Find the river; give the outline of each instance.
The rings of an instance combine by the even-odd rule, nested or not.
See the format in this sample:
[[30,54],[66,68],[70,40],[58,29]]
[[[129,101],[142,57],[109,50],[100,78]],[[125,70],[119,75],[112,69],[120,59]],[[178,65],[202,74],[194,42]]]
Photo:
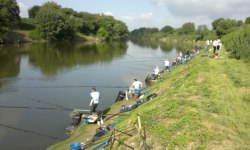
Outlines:
[[69,108],[88,109],[90,98],[89,94],[93,85],[101,94],[101,99],[98,108],[101,110],[109,107],[115,100],[119,91],[124,91],[126,87],[130,86],[134,77],[144,82],[147,75],[152,73],[157,64],[162,70],[164,66],[162,60],[167,58],[171,59],[176,57],[185,48],[168,44],[146,43],[138,43],[129,41],[127,42],[121,42],[94,44],[87,44],[61,43],[57,44],[35,43],[22,45],[0,46],[0,149],[37,150],[44,150],[49,146],[67,138],[65,133],[65,129],[70,123],[70,111],[61,108]]

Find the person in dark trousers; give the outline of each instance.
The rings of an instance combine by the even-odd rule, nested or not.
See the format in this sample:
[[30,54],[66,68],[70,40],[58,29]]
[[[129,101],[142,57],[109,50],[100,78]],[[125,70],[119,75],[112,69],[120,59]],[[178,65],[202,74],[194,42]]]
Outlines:
[[100,94],[98,91],[97,92],[95,87],[93,87],[91,92],[90,95],[92,99],[91,99],[90,103],[89,107],[90,105],[90,115],[94,112],[96,112],[96,109],[99,103]]

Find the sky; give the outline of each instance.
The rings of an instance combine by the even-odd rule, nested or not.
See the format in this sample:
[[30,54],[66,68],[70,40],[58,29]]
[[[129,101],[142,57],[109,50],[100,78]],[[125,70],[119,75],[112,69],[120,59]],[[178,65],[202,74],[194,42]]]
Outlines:
[[[94,13],[102,13],[108,15],[112,15],[116,19],[125,22],[128,27],[130,31],[137,29],[141,27],[156,27],[160,29],[167,25],[177,28],[181,27],[184,23],[191,22],[195,23],[196,27],[199,25],[206,25],[211,29],[211,23],[215,20],[219,18],[226,18],[240,20],[245,21],[246,17],[250,16],[250,0],[52,0],[63,7],[67,7],[79,12],[81,11],[85,12]],[[20,8],[20,17],[28,17],[28,9],[35,5],[41,5],[49,0],[17,0]]]

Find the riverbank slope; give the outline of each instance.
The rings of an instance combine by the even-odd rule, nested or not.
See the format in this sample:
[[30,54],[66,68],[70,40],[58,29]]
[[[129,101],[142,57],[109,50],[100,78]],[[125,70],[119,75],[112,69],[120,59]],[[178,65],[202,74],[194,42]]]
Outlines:
[[[119,133],[116,137],[120,142],[114,142],[113,149],[129,149],[124,145],[127,144],[137,149],[143,145],[142,139],[139,135],[134,125],[137,123],[137,117],[140,115],[142,127],[145,127],[146,139],[145,137],[146,144],[154,149],[249,149],[250,145],[250,114],[249,110],[250,102],[250,64],[240,60],[235,60],[226,57],[225,53],[221,53],[225,58],[213,59],[208,57],[204,54],[200,54],[189,62],[176,68],[170,73],[164,73],[165,79],[161,80],[149,88],[149,93],[158,93],[157,97],[130,112],[124,113],[104,123],[106,125],[117,120],[126,119],[117,126],[118,129],[128,133],[130,129],[132,136]],[[87,139],[91,139],[95,133],[95,129],[100,126],[94,125],[86,125],[82,124],[76,133],[67,140],[47,148],[53,150],[58,150],[69,149],[70,144],[76,142],[87,142]],[[136,102],[131,100],[117,103],[111,106],[109,114],[118,112],[122,104],[129,105]],[[106,136],[93,144],[93,147],[97,146],[100,141],[103,141],[109,137]]]

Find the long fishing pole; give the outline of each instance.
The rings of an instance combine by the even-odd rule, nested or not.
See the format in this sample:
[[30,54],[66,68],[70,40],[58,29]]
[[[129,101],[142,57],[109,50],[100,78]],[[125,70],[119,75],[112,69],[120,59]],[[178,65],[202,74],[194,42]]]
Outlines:
[[40,103],[49,105],[57,107],[64,110],[72,110],[74,109],[70,108],[60,105],[49,102],[43,101],[45,100],[36,99],[25,96],[18,94],[13,94],[16,96],[24,98],[31,101]]
[[119,64],[116,64],[117,68],[119,65],[121,68],[125,68],[123,67],[128,68],[129,68],[140,71],[149,71],[149,69],[144,69],[135,67],[127,66]]
[[60,140],[60,141],[64,139],[57,137],[44,134],[29,130],[19,128],[8,125],[1,123],[0,122],[0,126],[15,130],[31,134],[44,137],[49,138],[55,140]]
[[14,106],[0,105],[0,108],[13,109],[31,109],[46,110],[60,110],[71,111],[74,109],[63,108],[59,108],[45,107],[36,107],[22,106]]
[[103,85],[105,86],[91,85],[85,85],[87,86],[79,85],[61,85],[63,86],[57,85],[59,86],[18,86],[15,88],[80,88],[78,87],[89,88],[95,87],[102,88],[119,88],[117,89],[122,88],[126,88],[128,87],[122,86],[111,86]]

